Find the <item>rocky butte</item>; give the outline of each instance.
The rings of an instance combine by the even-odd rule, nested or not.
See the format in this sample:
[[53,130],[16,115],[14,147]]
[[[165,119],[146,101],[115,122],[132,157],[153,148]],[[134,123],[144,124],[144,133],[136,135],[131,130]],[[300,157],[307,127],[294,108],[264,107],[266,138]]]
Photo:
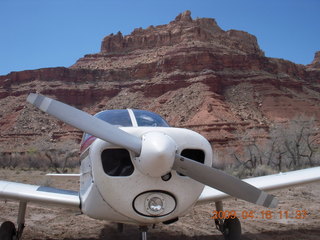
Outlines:
[[13,72],[5,76],[0,76],[0,101],[1,107],[0,132],[0,150],[4,152],[28,151],[32,149],[57,148],[61,147],[69,149],[75,148],[81,137],[81,132],[51,118],[26,103],[27,94],[31,92],[39,92],[77,107],[93,114],[104,109],[129,108],[137,108],[150,110],[159,113],[173,126],[190,128],[203,134],[211,143],[215,149],[222,149],[239,144],[235,135],[253,128],[260,129],[261,136],[267,136],[269,126],[275,122],[285,121],[299,114],[320,118],[320,53],[316,53],[314,61],[309,65],[301,65],[285,60],[266,57],[258,45],[256,37],[246,32],[235,30],[224,31],[219,27],[214,19],[206,18],[193,19],[189,10],[177,16],[170,24],[134,29],[130,35],[124,36],[120,32],[107,36],[103,39],[100,53],[86,55],[69,68],[60,67],[18,72]]

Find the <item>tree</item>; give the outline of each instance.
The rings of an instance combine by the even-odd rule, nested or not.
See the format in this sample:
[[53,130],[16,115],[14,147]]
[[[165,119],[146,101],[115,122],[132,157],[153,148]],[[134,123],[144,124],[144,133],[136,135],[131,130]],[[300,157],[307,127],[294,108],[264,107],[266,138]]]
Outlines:
[[320,164],[320,132],[315,119],[311,117],[300,115],[287,122],[281,123],[275,123],[269,130],[269,138],[260,138],[264,134],[258,131],[260,129],[251,129],[244,133],[238,134],[238,141],[242,143],[243,145],[241,149],[233,150],[232,155],[235,160],[235,167],[251,175],[261,175],[263,171],[267,173],[271,169],[278,171],[297,169],[314,166]]
[[292,169],[297,169],[308,166],[314,166],[319,164],[319,158],[320,150],[318,142],[320,138],[319,128],[317,127],[315,119],[301,115],[291,120],[287,123],[280,123],[276,124],[271,128],[270,133],[270,139],[276,146],[275,150],[276,160],[281,161],[281,163],[277,162],[274,164],[285,164],[287,168]]

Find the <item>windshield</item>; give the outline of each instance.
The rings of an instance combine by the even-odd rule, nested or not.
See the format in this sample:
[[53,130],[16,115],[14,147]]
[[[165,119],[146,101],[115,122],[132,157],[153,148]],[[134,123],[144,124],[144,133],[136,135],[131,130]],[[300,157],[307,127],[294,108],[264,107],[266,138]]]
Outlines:
[[130,127],[132,126],[132,122],[130,116],[128,112],[128,110],[124,109],[120,110],[106,110],[98,113],[94,115],[96,117],[113,125],[124,127]]
[[[169,124],[161,117],[159,115],[149,111],[141,110],[122,109],[120,110],[106,110],[98,113],[94,115],[96,117],[113,125],[120,127],[169,127]],[[84,133],[81,145],[81,149],[85,149],[94,141],[95,137],[91,136],[90,134]]]
[[169,127],[168,123],[162,118],[159,115],[152,112],[147,111],[143,110],[132,110],[135,116],[135,118],[139,127],[145,126],[158,127]]

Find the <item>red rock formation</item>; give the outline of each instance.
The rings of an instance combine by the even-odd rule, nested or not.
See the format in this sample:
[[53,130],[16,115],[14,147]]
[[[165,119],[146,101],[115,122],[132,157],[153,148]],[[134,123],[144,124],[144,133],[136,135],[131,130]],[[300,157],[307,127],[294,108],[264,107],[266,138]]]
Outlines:
[[317,51],[315,54],[315,55],[314,59],[310,65],[307,66],[311,68],[316,68],[320,69],[320,51]]
[[284,60],[265,57],[254,36],[242,31],[233,30],[225,31],[220,28],[214,19],[201,18],[193,20],[189,11],[178,15],[175,20],[166,25],[135,29],[130,35],[124,36],[120,33],[103,38],[100,53],[87,55],[80,59],[70,68],[51,68],[11,73],[5,76],[0,76],[0,99],[1,109],[0,132],[0,151],[24,151],[35,146],[39,148],[64,146],[68,139],[79,140],[81,133],[36,110],[25,102],[27,93],[37,91],[93,113],[104,109],[121,108],[141,108],[157,112],[165,117],[171,125],[189,127],[205,135],[217,149],[237,144],[235,134],[253,128],[259,128],[266,137],[269,125],[276,121],[285,121],[300,113],[320,118],[320,72],[318,68],[319,53],[311,65],[303,66]]
[[[119,62],[123,58],[127,58],[131,55],[134,60],[130,63],[136,65],[138,61],[147,62],[148,65],[153,62],[158,62],[160,57],[180,52],[184,54],[193,50],[198,52],[200,51],[213,52],[216,54],[253,55],[264,56],[257,43],[256,37],[245,32],[236,30],[224,31],[219,27],[214,19],[205,18],[192,20],[189,10],[177,16],[175,20],[166,25],[157,26],[155,27],[151,26],[146,29],[139,28],[134,30],[130,35],[124,36],[119,32],[115,35],[111,34],[103,39],[100,54],[95,54],[87,55],[83,58],[77,61],[73,68],[99,69],[112,69],[122,66]],[[113,63],[114,59],[117,62]]]

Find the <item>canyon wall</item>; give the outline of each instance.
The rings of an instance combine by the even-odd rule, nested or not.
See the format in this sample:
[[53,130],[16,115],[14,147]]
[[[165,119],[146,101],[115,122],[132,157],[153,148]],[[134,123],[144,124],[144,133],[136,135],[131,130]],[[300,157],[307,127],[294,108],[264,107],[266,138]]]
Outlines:
[[320,53],[316,53],[314,61],[310,65],[304,66],[285,60],[266,57],[258,45],[256,37],[246,32],[235,30],[223,31],[214,19],[204,18],[192,19],[190,11],[178,15],[170,24],[134,29],[131,34],[124,36],[120,32],[105,37],[102,42],[100,52],[86,55],[69,68],[60,67],[13,72],[5,76],[0,76],[0,101],[1,105],[0,116],[0,152],[28,151],[32,149],[61,148],[74,149],[81,139],[81,132],[54,119],[30,106],[25,100],[29,92],[39,92],[87,111],[92,114],[105,109],[136,108],[151,110],[163,116],[173,126],[190,128],[204,135],[216,149],[223,149],[240,144],[236,136],[250,129],[259,129],[261,137],[267,137],[269,127],[276,122],[284,122],[300,114],[320,119]]

